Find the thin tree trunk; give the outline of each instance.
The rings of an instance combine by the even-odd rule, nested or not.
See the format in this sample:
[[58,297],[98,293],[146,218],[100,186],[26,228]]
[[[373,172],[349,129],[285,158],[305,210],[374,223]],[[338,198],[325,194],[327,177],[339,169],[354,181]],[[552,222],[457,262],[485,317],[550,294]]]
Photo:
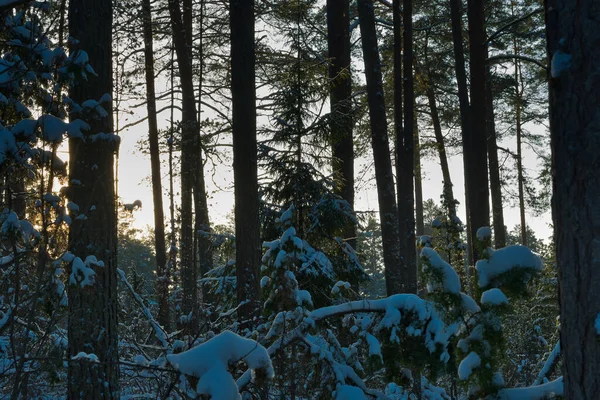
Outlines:
[[260,242],[259,204],[257,166],[256,117],[255,58],[255,25],[253,0],[230,0],[230,7],[232,84],[234,172],[235,193],[236,256],[237,298],[238,304],[243,304],[238,310],[238,317],[243,327],[252,328],[252,320],[257,314],[259,307],[259,276],[261,243]]
[[190,41],[187,36],[191,27],[184,25],[179,0],[168,0],[168,7],[171,20],[175,50],[177,57],[182,95],[181,178],[181,224],[180,259],[183,294],[182,299],[182,312],[187,317],[186,329],[188,333],[195,335],[198,323],[197,315],[198,301],[198,270],[194,262],[194,241],[192,204],[193,190],[197,177],[198,159],[197,161],[198,137],[197,118],[190,49],[188,45]]
[[502,187],[500,178],[497,143],[495,124],[495,119],[493,105],[492,78],[492,73],[489,64],[486,69],[486,78],[487,82],[486,87],[486,106],[487,144],[487,148],[489,160],[489,168],[490,188],[492,203],[492,210],[494,234],[494,242],[496,248],[501,248],[506,246],[506,234],[503,211],[502,194]]
[[420,146],[418,124],[415,122],[414,129],[414,137],[415,155],[414,159],[415,183],[415,209],[416,235],[420,236],[424,235],[424,218],[423,199],[422,178],[420,156]]
[[559,272],[559,297],[561,316],[560,336],[565,399],[597,399],[600,392],[600,290],[600,176],[598,172],[600,165],[600,115],[597,108],[600,103],[600,75],[598,71],[600,34],[597,1],[583,1],[547,0],[546,4],[546,25],[548,60],[552,60],[550,80],[550,122],[553,180],[553,214],[556,261]]
[[381,225],[384,263],[387,295],[403,292],[400,254],[399,249],[398,218],[387,129],[386,112],[383,93],[381,66],[377,42],[373,4],[372,0],[358,0],[358,8],[366,79],[373,153],[379,205],[379,213]]
[[[414,91],[413,66],[412,0],[403,0],[402,20],[403,24],[403,37],[400,36],[400,0],[394,0],[393,4],[394,16],[394,60],[401,58],[399,44],[402,38],[404,49],[403,75],[399,69],[401,64],[399,60],[394,62],[395,69],[394,76],[396,110],[395,114],[396,130],[397,175],[398,221],[399,221],[401,290],[404,293],[417,293],[417,268],[415,238],[414,191]],[[398,106],[404,99],[404,109]],[[404,114],[404,127],[402,127],[402,110]],[[402,100],[402,88],[405,92]]]
[[[527,245],[526,225],[524,190],[524,180],[522,158],[522,126],[521,117],[520,94],[517,95],[516,114],[516,124],[517,146],[517,161],[518,183],[519,208],[520,214],[521,236],[521,244],[525,246]],[[520,89],[517,81],[516,91]]]
[[[10,174],[9,178],[10,180],[12,198],[12,209],[17,215],[19,219],[24,219],[26,212],[26,193],[25,182],[24,177]],[[54,157],[51,156],[49,166],[51,169]]]
[[[514,83],[515,97],[515,117],[516,131],[517,153],[517,171],[519,204],[521,236],[521,244],[526,246],[527,244],[525,208],[524,191],[524,177],[522,159],[522,108],[521,103],[522,99],[521,80],[520,72],[521,73],[519,60],[515,59]],[[514,50],[514,54],[518,54],[519,51],[516,37],[513,40]]]
[[198,155],[197,162],[198,162],[196,178],[194,189],[195,224],[194,231],[197,239],[198,261],[199,274],[202,277],[213,268],[213,260],[212,243],[210,235],[211,231],[206,190],[203,159],[202,156],[202,148],[199,140],[197,153]]
[[429,104],[434,132],[443,178],[443,187],[445,199],[448,203],[448,213],[451,218],[456,217],[456,204],[454,198],[453,189],[445,145],[434,91],[427,81],[426,93]]
[[[69,251],[77,257],[69,267],[77,284],[69,284],[68,359],[82,352],[96,355],[100,363],[92,363],[86,360],[69,361],[67,384],[69,399],[119,399],[119,380],[117,326],[118,303],[117,292],[117,219],[115,206],[114,169],[114,153],[118,146],[118,139],[91,140],[89,135],[101,132],[113,132],[112,103],[103,103],[109,117],[87,120],[91,128],[84,139],[74,138],[69,139],[69,182],[77,180],[82,184],[69,186],[68,199],[78,205],[80,212],[87,218],[73,218],[69,234]],[[71,45],[71,52],[85,50],[94,69],[99,76],[89,76],[87,81],[81,81],[69,93],[70,98],[79,104],[88,99],[99,99],[106,94],[112,94],[112,3],[108,0],[87,1],[73,0],[69,4],[69,35],[79,41]],[[78,266],[89,256],[95,256],[99,261],[87,266],[94,269],[94,282],[89,286],[77,270],[73,270],[74,265]],[[82,115],[72,115],[72,118],[86,118]]]
[[484,9],[484,0],[467,0],[468,13],[470,56],[470,73],[471,123],[469,153],[467,161],[468,165],[466,176],[469,180],[468,187],[471,243],[473,257],[476,262],[482,255],[476,240],[476,231],[481,227],[489,226],[489,194],[487,154],[486,115],[486,58],[487,51]]
[[[349,0],[327,0],[328,45],[330,62],[329,66],[331,122],[331,135],[333,159],[332,166],[334,177],[338,183],[337,190],[338,194],[354,209],[354,152],[353,135],[351,70],[350,66],[351,56],[349,25]],[[356,225],[350,222],[344,230],[344,236],[352,247],[356,247]]]
[[[199,46],[200,52],[199,57],[200,66],[198,96],[198,121],[197,178],[195,182],[194,191],[195,227],[194,229],[197,242],[195,247],[198,251],[198,265],[200,276],[204,277],[206,273],[213,268],[213,263],[212,242],[210,236],[211,231],[208,207],[203,158],[202,154],[203,152],[200,128],[201,116],[201,105],[204,65],[203,59],[204,55],[203,48],[203,42],[204,0],[200,5],[200,42]],[[206,291],[202,290],[203,301],[207,300],[205,297]],[[189,8],[191,14],[191,2]]]
[[461,0],[450,0],[451,20],[453,46],[455,58],[455,65],[458,93],[462,135],[464,176],[466,221],[467,235],[467,264],[472,264],[473,260],[470,210],[469,191],[469,183],[470,179],[469,168],[470,163],[469,159],[470,149],[469,151],[471,127],[469,97],[466,76],[464,52],[463,46],[462,31]]
[[152,187],[154,210],[154,232],[156,265],[157,269],[156,286],[159,310],[158,311],[158,321],[168,332],[170,328],[169,295],[169,277],[166,267],[167,259],[165,239],[164,217],[161,174],[156,102],[155,93],[154,70],[153,35],[151,7],[150,0],[142,0],[142,13],[144,36],[144,45],[147,107],[148,119],[148,131],[151,165]]

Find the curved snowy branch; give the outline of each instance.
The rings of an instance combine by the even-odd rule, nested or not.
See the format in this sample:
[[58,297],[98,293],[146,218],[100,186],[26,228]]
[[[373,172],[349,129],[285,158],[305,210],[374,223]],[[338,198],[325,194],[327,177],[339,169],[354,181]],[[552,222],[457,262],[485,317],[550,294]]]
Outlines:
[[502,54],[500,55],[496,55],[488,58],[486,61],[489,64],[491,64],[505,60],[512,60],[517,59],[528,62],[533,63],[546,70],[547,66],[543,63],[536,59],[528,56],[513,54]]

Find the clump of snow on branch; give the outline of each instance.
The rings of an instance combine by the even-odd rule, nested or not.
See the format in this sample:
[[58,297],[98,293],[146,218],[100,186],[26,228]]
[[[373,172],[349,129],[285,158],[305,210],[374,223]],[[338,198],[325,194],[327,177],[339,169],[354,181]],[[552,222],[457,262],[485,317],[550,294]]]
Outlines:
[[79,257],[75,257],[72,261],[71,271],[69,282],[72,285],[78,286],[80,287],[93,286],[95,282],[95,272],[93,267],[104,267],[104,263],[102,261],[98,261],[95,256],[88,256],[84,262]]
[[259,370],[263,372],[267,378],[271,378],[273,374],[273,369],[269,355],[266,349],[255,341],[243,338],[230,331],[225,331],[206,342],[183,353],[167,355],[167,359],[179,372],[199,379],[196,389],[197,395],[208,395],[215,399],[241,399],[236,383],[228,370],[229,366],[243,360],[253,372],[254,377]]
[[[386,313],[379,323],[375,328],[375,332],[387,328],[392,330],[392,340],[398,339],[394,329],[404,318],[409,325],[406,329],[406,333],[416,336],[424,335],[426,348],[432,353],[439,349],[438,344],[444,349],[442,359],[445,359],[445,349],[451,336],[456,333],[456,326],[446,326],[439,318],[432,304],[412,294],[397,294],[384,299],[354,301],[318,309],[310,313],[310,320],[320,320],[336,314],[346,314],[352,312],[377,311]],[[411,318],[407,319],[410,314]]]
[[75,361],[80,360],[86,361],[94,363],[98,363],[99,359],[96,354],[90,353],[92,354],[89,354],[84,352],[80,352],[76,355],[71,357],[71,359]]
[[423,271],[426,272],[430,269],[435,270],[434,275],[439,278],[434,280],[439,282],[428,282],[428,290],[432,291],[436,289],[439,284],[444,292],[456,294],[460,294],[460,280],[457,273],[447,262],[442,259],[436,251],[431,248],[426,247],[422,249],[421,257],[424,262]]
[[476,235],[478,240],[483,241],[491,238],[492,232],[490,227],[481,227],[477,230]]
[[481,304],[497,305],[506,304],[508,303],[508,300],[504,293],[498,288],[493,288],[482,293],[481,300]]
[[542,400],[559,396],[563,396],[564,392],[563,381],[563,376],[553,381],[541,385],[528,387],[503,389],[498,392],[498,399],[503,400]]
[[497,250],[488,249],[489,258],[477,261],[476,266],[479,276],[479,287],[483,288],[491,285],[496,278],[503,274],[515,269],[531,270],[536,272],[543,270],[543,263],[539,256],[534,253],[527,247],[519,245],[513,245]]
[[481,359],[478,354],[472,351],[462,360],[459,366],[458,371],[459,379],[463,380],[467,380],[470,376],[475,368],[479,367],[481,364]]

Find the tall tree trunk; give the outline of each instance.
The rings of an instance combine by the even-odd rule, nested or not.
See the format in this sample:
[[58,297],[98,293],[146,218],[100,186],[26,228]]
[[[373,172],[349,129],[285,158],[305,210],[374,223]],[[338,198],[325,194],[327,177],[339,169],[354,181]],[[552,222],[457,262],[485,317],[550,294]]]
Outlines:
[[[203,153],[200,127],[201,117],[201,103],[204,66],[203,40],[204,0],[200,5],[200,42],[199,47],[200,51],[199,58],[200,65],[198,95],[198,125],[197,174],[194,186],[194,196],[195,224],[194,228],[198,261],[198,265],[200,276],[204,277],[206,273],[212,269],[213,263],[212,242],[210,236],[211,229],[210,225],[203,159],[202,153]],[[202,289],[203,301],[208,300],[204,298],[206,291]],[[185,0],[189,3],[189,12],[191,15],[191,1]],[[184,8],[184,16],[186,9]],[[191,20],[191,16],[187,18]]]
[[[328,45],[330,62],[329,66],[331,122],[331,136],[333,160],[332,165],[334,177],[338,183],[337,190],[338,194],[354,209],[354,154],[353,135],[351,70],[350,65],[351,60],[349,24],[349,0],[327,0],[327,7]],[[344,236],[352,247],[356,248],[356,224],[350,223],[344,231]]]
[[439,156],[443,179],[443,187],[445,200],[448,202],[448,213],[451,219],[452,218],[456,217],[456,203],[454,198],[453,189],[445,145],[435,95],[432,87],[431,87],[427,81],[426,94],[428,99],[434,131],[435,138]]
[[[520,63],[518,59],[515,59],[514,83],[515,97],[515,121],[516,131],[517,153],[517,168],[518,190],[521,232],[521,244],[526,246],[527,244],[525,208],[524,189],[524,182],[522,150],[522,104],[522,89],[521,80],[522,80]],[[513,38],[513,48],[514,54],[519,54],[517,39]]]
[[473,259],[477,261],[482,255],[478,245],[476,247],[476,232],[480,227],[489,226],[489,198],[487,152],[486,119],[486,57],[487,51],[484,8],[484,0],[467,0],[470,52],[470,79],[471,115],[470,119],[471,125],[469,145],[468,166],[465,176],[469,181],[467,186],[469,199],[470,230]]
[[453,46],[455,58],[455,65],[458,93],[462,135],[464,176],[466,221],[467,233],[467,263],[471,265],[473,260],[470,209],[469,188],[470,179],[469,168],[470,163],[469,159],[470,151],[469,146],[470,144],[471,128],[469,98],[466,76],[464,52],[463,46],[462,31],[461,0],[450,0],[451,20]]
[[198,137],[197,118],[190,47],[191,39],[186,38],[189,34],[191,27],[184,25],[179,0],[168,0],[168,7],[172,25],[174,46],[177,57],[182,95],[181,178],[181,222],[180,261],[183,292],[182,303],[182,310],[185,316],[189,316],[185,327],[188,333],[195,334],[198,323],[197,313],[198,303],[198,270],[194,262],[194,241],[192,204],[193,190],[197,177],[198,159]]
[[148,121],[148,131],[151,165],[152,187],[154,211],[154,232],[156,265],[157,269],[156,286],[159,310],[158,311],[158,321],[165,329],[169,330],[170,326],[169,289],[169,278],[166,266],[167,260],[165,237],[164,217],[161,174],[156,101],[155,93],[154,70],[153,32],[150,0],[142,0],[142,11],[144,42],[146,89]]
[[239,304],[245,303],[237,310],[242,327],[252,328],[252,318],[257,315],[259,307],[259,276],[261,243],[260,242],[259,206],[257,166],[255,65],[255,25],[253,0],[230,0],[231,54],[232,75],[233,135],[235,197],[236,255],[237,299]]
[[[526,225],[524,190],[524,179],[522,157],[522,131],[521,110],[520,97],[522,95],[518,92],[516,100],[516,125],[517,147],[517,162],[518,184],[519,208],[520,214],[521,236],[521,244],[525,246],[527,245]],[[519,83],[517,78],[515,90],[520,93]]]
[[398,218],[387,128],[387,123],[383,91],[381,67],[376,34],[373,4],[372,0],[358,0],[358,9],[367,87],[372,144],[375,169],[382,236],[383,253],[387,295],[403,292],[402,272],[399,267],[401,263],[399,249]]
[[[80,181],[79,185],[71,185],[68,192],[69,200],[78,205],[80,212],[87,218],[73,218],[69,234],[69,251],[77,257],[71,264],[70,269],[77,284],[68,284],[69,311],[68,334],[69,359],[81,352],[97,355],[100,363],[92,363],[87,360],[69,361],[68,376],[68,399],[119,399],[119,381],[117,327],[118,300],[117,295],[117,219],[115,205],[114,170],[114,154],[119,142],[117,137],[93,141],[90,135],[102,132],[113,132],[112,103],[103,103],[108,117],[100,119],[87,118],[83,115],[73,116],[86,119],[92,129],[82,138],[69,139],[69,182]],[[87,1],[83,0],[71,0],[69,4],[69,35],[77,39],[77,43],[71,45],[71,52],[85,50],[94,69],[99,76],[89,76],[87,81],[82,80],[69,93],[70,98],[79,104],[88,99],[99,99],[106,94],[112,94],[112,4],[110,0]],[[98,262],[89,262],[88,268],[94,268],[94,281],[90,286],[77,269],[88,256],[95,256]]]
[[[395,110],[397,165],[397,187],[400,254],[401,292],[406,293],[417,293],[417,268],[415,238],[414,193],[414,92],[413,67],[413,61],[412,0],[403,0],[402,20],[403,26],[403,37],[401,37],[400,0],[393,0],[394,28],[394,60]],[[404,56],[403,75],[400,69],[401,63],[399,59]],[[400,53],[401,40],[404,46],[404,55]],[[402,127],[402,111],[404,111],[404,127]],[[404,99],[404,108],[398,106]],[[404,98],[402,98],[402,88],[404,92]]]
[[415,121],[414,130],[414,137],[415,155],[414,160],[415,182],[415,213],[416,231],[416,235],[420,236],[424,235],[424,218],[423,199],[422,178],[420,156],[420,146],[418,125]]
[[210,235],[211,230],[205,181],[203,158],[202,157],[202,147],[199,140],[197,154],[197,159],[196,180],[194,183],[194,198],[195,220],[194,230],[196,237],[196,248],[198,252],[198,265],[200,276],[202,277],[213,268],[213,252],[212,243]]
[[492,210],[494,234],[494,242],[496,248],[501,248],[506,246],[506,234],[503,211],[502,194],[502,188],[500,178],[497,143],[495,124],[495,119],[493,105],[492,78],[491,68],[488,63],[486,70],[486,110],[487,142],[487,148],[489,160],[489,168],[490,188],[492,203]]
[[600,34],[597,1],[584,1],[546,0],[546,25],[548,57],[551,61],[550,94],[550,122],[553,180],[553,219],[555,232],[556,258],[559,271],[559,296],[561,316],[560,336],[565,399],[596,399],[600,391],[600,290],[600,174],[600,114],[597,109],[600,102],[600,77],[598,73]]

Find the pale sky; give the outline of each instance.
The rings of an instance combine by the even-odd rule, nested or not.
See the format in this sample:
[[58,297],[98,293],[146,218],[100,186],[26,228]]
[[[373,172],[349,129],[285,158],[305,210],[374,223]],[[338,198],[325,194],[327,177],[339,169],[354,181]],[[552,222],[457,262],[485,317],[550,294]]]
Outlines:
[[[141,229],[148,225],[153,225],[153,212],[152,195],[149,178],[150,174],[150,163],[149,156],[143,155],[137,150],[138,139],[147,137],[147,126],[144,122],[122,133],[122,138],[120,151],[119,194],[124,203],[131,203],[135,200],[142,200],[143,208],[134,214],[134,226]],[[209,200],[209,214],[213,224],[227,223],[227,216],[232,210],[234,205],[232,184],[233,178],[230,158],[229,164],[216,166],[210,165],[206,168],[207,190],[210,195]],[[423,174],[423,196],[424,200],[431,198],[439,202],[442,186],[442,175],[437,159],[425,159],[422,166]],[[460,202],[459,209],[459,216],[464,222],[464,188],[462,160],[461,156],[454,156],[449,159],[455,195]],[[377,196],[373,182],[356,193],[356,210],[378,210]],[[548,211],[543,216],[535,218],[528,213],[527,217],[528,223],[535,231],[538,237],[545,240],[552,234],[548,225],[551,221],[551,215]],[[505,222],[510,231],[514,225],[519,223],[519,213],[517,208],[505,208]],[[167,170],[163,165],[163,178],[165,214],[168,219],[168,199],[166,195],[168,187]],[[535,156],[532,152],[525,151],[524,163],[526,167],[534,168],[537,162]],[[356,164],[357,174],[362,164],[367,160],[358,160]],[[175,191],[178,192],[179,182],[175,181]],[[163,118],[162,124],[166,124]]]

